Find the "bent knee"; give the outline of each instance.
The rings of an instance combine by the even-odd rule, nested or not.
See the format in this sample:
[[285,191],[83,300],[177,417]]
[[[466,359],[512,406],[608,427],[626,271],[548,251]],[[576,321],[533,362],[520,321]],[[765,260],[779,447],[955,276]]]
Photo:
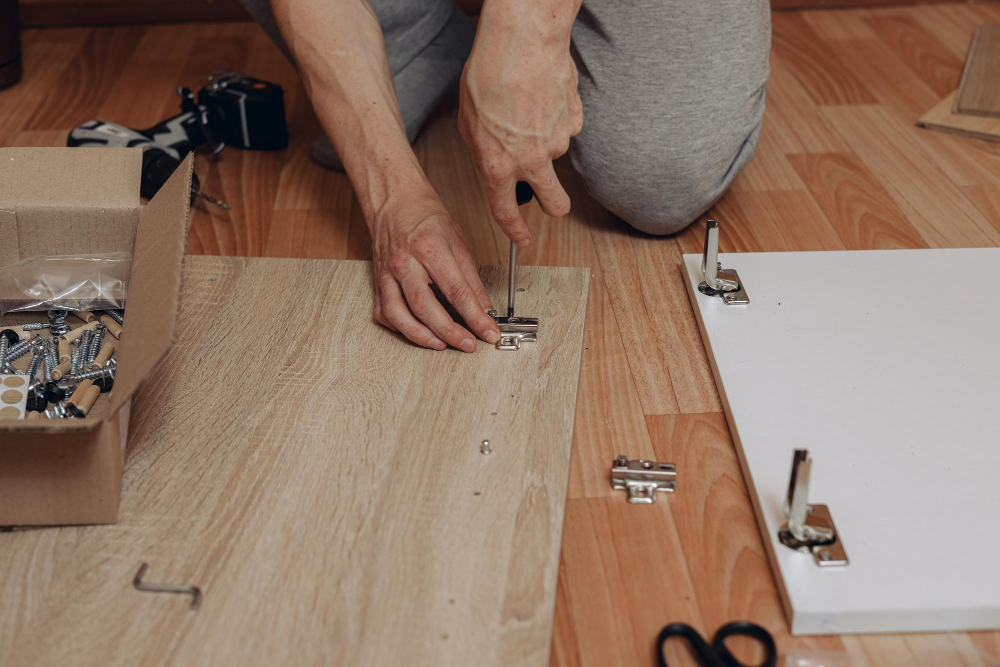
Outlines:
[[652,146],[640,151],[617,151],[603,150],[599,156],[588,155],[584,149],[574,154],[574,164],[583,177],[589,192],[607,209],[640,231],[657,235],[667,235],[681,231],[717,202],[753,156],[759,131],[759,123],[748,136],[727,150],[718,147],[708,150],[671,150],[667,147]]
[[605,108],[593,108],[581,134],[573,140],[570,153],[574,166],[582,176],[589,192],[608,209],[640,231],[662,235],[678,232],[695,220],[720,198],[753,157],[762,126],[766,85],[740,104],[734,104],[714,114],[680,113],[669,122],[651,119],[624,122],[611,118]]

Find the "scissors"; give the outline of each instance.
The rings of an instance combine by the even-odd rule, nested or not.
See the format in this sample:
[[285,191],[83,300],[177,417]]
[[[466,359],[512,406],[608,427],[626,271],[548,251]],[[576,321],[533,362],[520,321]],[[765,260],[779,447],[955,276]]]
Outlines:
[[701,635],[691,626],[681,623],[672,623],[662,629],[657,640],[657,649],[658,667],[668,667],[663,651],[664,644],[670,637],[680,637],[688,642],[702,667],[750,667],[738,661],[730,652],[724,643],[727,638],[734,636],[745,636],[754,640],[762,646],[766,655],[764,660],[758,667],[775,667],[777,660],[777,650],[772,636],[764,627],[745,621],[734,621],[721,626],[709,645]]

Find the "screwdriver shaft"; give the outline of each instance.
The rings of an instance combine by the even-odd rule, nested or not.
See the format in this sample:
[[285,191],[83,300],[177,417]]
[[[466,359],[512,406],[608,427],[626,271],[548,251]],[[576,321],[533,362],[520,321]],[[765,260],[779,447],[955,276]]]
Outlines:
[[192,193],[198,197],[202,198],[208,202],[220,207],[226,210],[231,210],[231,206],[227,203],[198,190],[192,188]]
[[514,311],[516,284],[517,245],[512,241],[510,245],[509,267],[508,286],[508,298],[507,317],[514,317]]

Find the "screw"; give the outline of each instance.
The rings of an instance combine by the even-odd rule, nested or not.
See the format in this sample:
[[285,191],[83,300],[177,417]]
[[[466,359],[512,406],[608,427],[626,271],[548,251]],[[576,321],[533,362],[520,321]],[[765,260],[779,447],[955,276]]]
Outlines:
[[81,371],[82,336],[73,340],[71,344],[73,348],[71,354],[71,374],[75,374]]
[[8,330],[16,336],[17,334],[11,330],[7,329],[0,333],[0,374],[7,373],[7,369],[9,365],[7,361],[7,357],[9,352],[11,343],[7,335]]
[[119,309],[120,310],[105,310],[104,312],[107,314],[120,325],[123,325],[123,321],[124,311]]
[[481,453],[485,455],[490,455],[491,451],[489,440],[483,440],[480,449]]
[[32,323],[27,323],[19,325],[14,325],[22,329],[22,331],[35,331],[49,328],[50,324],[46,322],[36,322]]
[[53,381],[51,373],[58,364],[57,351],[52,344],[52,338],[46,340],[46,348],[43,353],[44,369],[44,382],[49,383]]
[[40,338],[36,337],[30,344],[33,356],[29,363],[26,374],[28,377],[29,386],[34,381],[44,353]]
[[79,338],[81,342],[79,350],[80,355],[79,364],[79,368],[85,370],[87,369],[86,361],[89,355],[90,347],[94,334],[92,330],[88,330],[83,332]]
[[52,408],[44,413],[49,419],[65,419],[69,417],[69,415],[63,402],[59,402],[54,404]]
[[101,348],[103,338],[108,328],[103,324],[97,324],[94,330],[93,338],[89,341],[86,362],[83,366],[88,370],[99,353]]
[[825,561],[829,561],[833,559],[832,554],[828,551],[825,550],[818,553],[820,560]]
[[112,358],[107,361],[104,365],[97,369],[92,371],[81,373],[72,374],[68,376],[72,381],[77,382],[89,379],[90,380],[113,381],[116,368],[116,360]]

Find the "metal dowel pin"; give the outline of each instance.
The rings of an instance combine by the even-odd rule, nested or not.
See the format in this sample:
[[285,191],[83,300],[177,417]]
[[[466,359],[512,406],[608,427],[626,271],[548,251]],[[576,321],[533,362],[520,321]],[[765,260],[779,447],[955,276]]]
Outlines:
[[491,453],[491,449],[489,440],[483,440],[481,444],[480,450],[482,454],[487,455]]

